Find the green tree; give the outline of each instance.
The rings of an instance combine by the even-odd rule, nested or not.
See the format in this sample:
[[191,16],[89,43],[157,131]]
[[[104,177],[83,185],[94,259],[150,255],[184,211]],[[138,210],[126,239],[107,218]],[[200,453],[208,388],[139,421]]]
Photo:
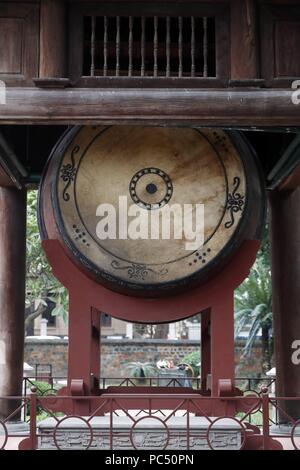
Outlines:
[[66,290],[53,275],[41,245],[41,241],[37,223],[37,191],[28,191],[27,200],[27,235],[26,258],[26,304],[25,331],[27,331],[32,321],[39,316],[43,314],[47,306],[46,300],[51,300],[56,303],[56,307],[52,312],[53,316],[61,315],[67,322],[67,314],[68,298]]
[[268,242],[264,240],[261,250],[255,263],[249,275],[241,286],[235,291],[235,336],[238,337],[241,332],[246,329],[250,331],[243,351],[243,358],[251,355],[252,348],[260,330],[262,336],[263,366],[264,370],[270,369],[273,349],[272,340],[272,305],[271,282],[271,273],[269,261],[269,252],[267,244]]
[[198,377],[200,373],[200,351],[198,350],[199,351],[195,351],[187,355],[182,359],[181,363],[190,365],[192,367],[193,371],[194,377]]

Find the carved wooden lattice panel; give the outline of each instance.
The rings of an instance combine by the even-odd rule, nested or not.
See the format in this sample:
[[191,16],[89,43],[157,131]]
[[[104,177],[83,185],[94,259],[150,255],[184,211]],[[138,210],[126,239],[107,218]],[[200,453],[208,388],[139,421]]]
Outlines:
[[83,75],[88,76],[167,77],[215,77],[216,70],[215,61],[215,23],[214,18],[187,16],[172,17],[118,16],[111,17],[105,16],[91,16],[84,18],[84,50]]
[[112,86],[126,81],[126,86],[148,84],[152,86],[156,83],[167,86],[174,84],[184,86],[195,84],[199,87],[199,82],[221,86],[228,80],[230,69],[230,11],[227,4],[221,3],[216,5],[194,1],[160,2],[154,0],[153,2],[106,2],[95,4],[87,2],[75,2],[71,4],[69,12],[69,68],[72,84],[84,86],[102,84]]

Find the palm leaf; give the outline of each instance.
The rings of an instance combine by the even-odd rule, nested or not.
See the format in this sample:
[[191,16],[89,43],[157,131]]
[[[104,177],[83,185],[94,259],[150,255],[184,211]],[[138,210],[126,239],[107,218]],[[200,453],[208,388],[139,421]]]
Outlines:
[[249,275],[241,286],[235,292],[235,337],[238,337],[241,331],[248,329],[248,336],[243,351],[243,357],[251,355],[251,351],[261,329],[267,327],[269,334],[272,330],[272,307],[271,284],[271,272],[266,259],[266,255],[260,254]]

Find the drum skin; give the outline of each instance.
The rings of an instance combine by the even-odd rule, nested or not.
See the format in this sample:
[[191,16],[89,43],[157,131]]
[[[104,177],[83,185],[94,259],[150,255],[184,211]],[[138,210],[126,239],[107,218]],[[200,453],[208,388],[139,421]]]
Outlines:
[[[61,241],[68,255],[83,273],[113,291],[135,296],[155,297],[173,295],[204,283],[224,267],[245,240],[260,239],[264,225],[266,200],[264,185],[258,162],[253,150],[240,133],[215,129],[173,128],[133,126],[82,126],[68,130],[53,150],[42,178],[39,195],[39,224],[42,239],[56,239]],[[184,215],[186,209],[194,224],[196,219],[196,207],[204,207],[204,238],[199,245],[187,248],[189,239],[184,229]],[[108,213],[116,223],[116,235],[105,238],[99,236],[99,224]],[[130,236],[126,230],[132,222],[135,226],[135,234],[142,228],[136,218],[137,213],[148,220],[147,237]],[[162,218],[165,222],[169,216],[170,232],[163,236]],[[182,226],[178,226],[178,220],[182,220]]]

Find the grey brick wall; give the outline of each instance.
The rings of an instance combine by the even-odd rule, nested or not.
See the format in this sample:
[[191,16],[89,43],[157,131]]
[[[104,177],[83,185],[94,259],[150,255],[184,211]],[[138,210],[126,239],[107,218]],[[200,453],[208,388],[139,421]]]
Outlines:
[[[155,363],[159,360],[164,359],[172,359],[175,364],[180,362],[188,354],[198,349],[200,344],[196,341],[183,340],[179,341],[153,340],[116,340],[102,339],[101,356],[101,377],[114,377],[127,376],[126,365],[130,362],[148,362]],[[32,366],[36,364],[52,364],[53,370],[53,374],[57,376],[65,376],[67,372],[68,340],[51,339],[45,340],[26,339],[25,346],[25,361]],[[262,357],[260,344],[256,345],[250,358],[242,362],[240,360],[242,344],[236,345],[236,355],[235,360],[238,367],[238,375],[246,375],[255,376],[262,373],[261,366]]]

